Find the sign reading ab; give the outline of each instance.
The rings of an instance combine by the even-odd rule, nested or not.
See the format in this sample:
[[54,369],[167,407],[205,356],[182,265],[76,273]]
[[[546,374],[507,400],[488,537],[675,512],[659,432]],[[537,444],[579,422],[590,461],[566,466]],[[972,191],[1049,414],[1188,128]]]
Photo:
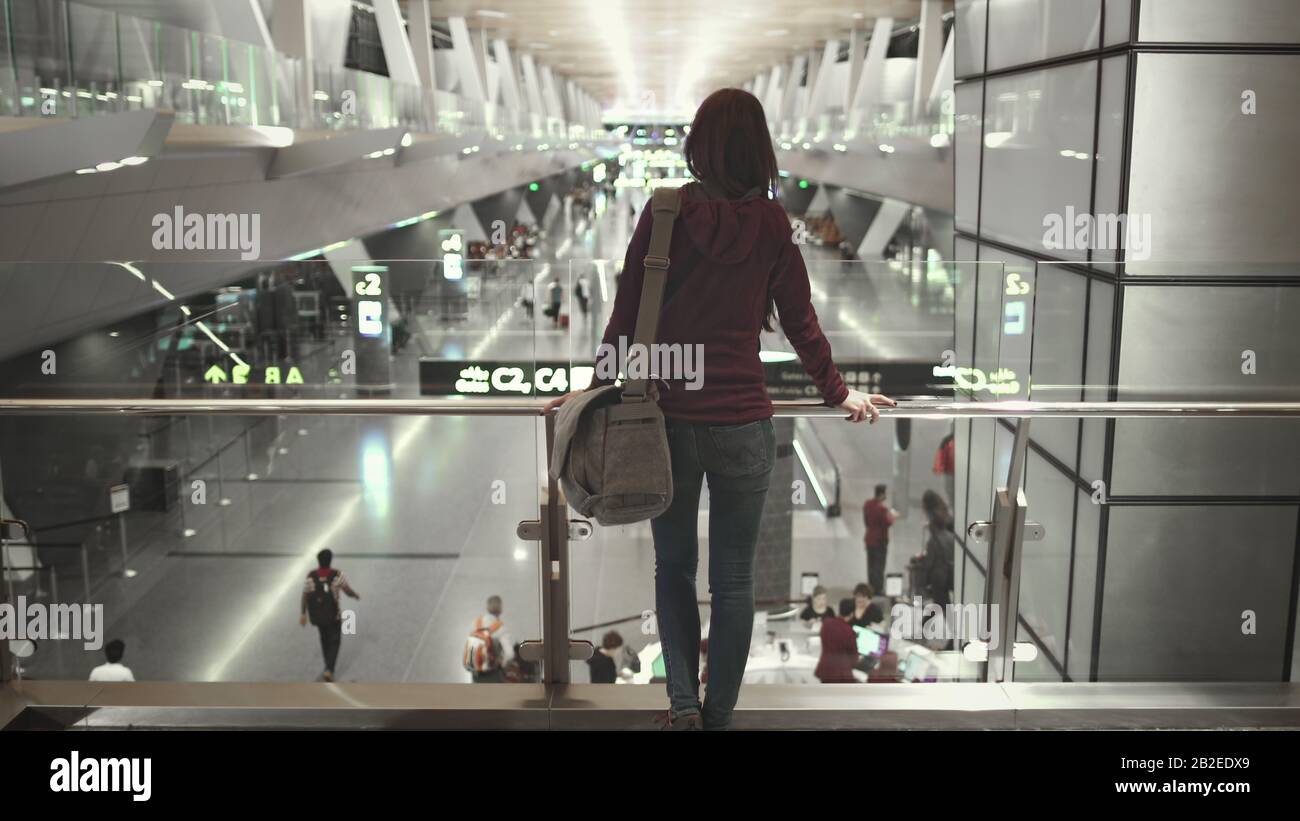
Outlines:
[[[298,366],[290,366],[285,373],[279,366],[267,366],[263,372],[263,378],[259,384],[305,384]],[[237,364],[232,367],[230,375],[230,383],[236,385],[249,383],[249,378],[252,368],[246,364]],[[227,381],[228,377],[226,371],[222,366],[213,364],[204,374],[204,380],[212,384],[219,384]]]

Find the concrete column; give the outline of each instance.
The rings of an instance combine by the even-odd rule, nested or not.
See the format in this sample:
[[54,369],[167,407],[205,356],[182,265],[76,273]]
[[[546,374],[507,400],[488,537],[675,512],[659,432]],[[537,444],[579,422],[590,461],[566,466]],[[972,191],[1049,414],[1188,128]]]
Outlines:
[[385,266],[375,265],[362,242],[354,240],[345,246],[324,252],[326,259],[351,300],[353,319],[353,347],[356,357],[355,385],[360,391],[374,393],[389,393],[394,387],[391,366],[391,333],[387,270]]

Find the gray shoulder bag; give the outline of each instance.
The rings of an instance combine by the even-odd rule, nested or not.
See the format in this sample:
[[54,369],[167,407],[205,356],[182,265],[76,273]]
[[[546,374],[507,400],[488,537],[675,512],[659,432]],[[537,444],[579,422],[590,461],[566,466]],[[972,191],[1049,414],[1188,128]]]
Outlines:
[[[671,464],[664,420],[650,378],[628,379],[622,386],[610,385],[587,391],[567,401],[558,411],[550,474],[560,485],[569,504],[582,515],[594,517],[601,525],[627,524],[652,518],[666,511],[672,500]],[[680,203],[677,189],[659,188],[651,198],[653,225],[644,264],[643,282],[633,342],[647,353],[656,337],[667,274],[671,236]]]

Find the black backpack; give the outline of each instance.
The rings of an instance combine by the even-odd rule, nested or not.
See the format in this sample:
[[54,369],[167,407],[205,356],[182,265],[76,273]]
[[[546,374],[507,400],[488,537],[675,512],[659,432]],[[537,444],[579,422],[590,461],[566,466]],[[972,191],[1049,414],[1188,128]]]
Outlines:
[[308,595],[307,606],[308,614],[311,624],[318,626],[330,624],[338,620],[339,610],[337,601],[333,593],[332,587],[340,572],[331,568],[324,577],[318,570],[311,573],[309,577],[313,583],[313,589]]

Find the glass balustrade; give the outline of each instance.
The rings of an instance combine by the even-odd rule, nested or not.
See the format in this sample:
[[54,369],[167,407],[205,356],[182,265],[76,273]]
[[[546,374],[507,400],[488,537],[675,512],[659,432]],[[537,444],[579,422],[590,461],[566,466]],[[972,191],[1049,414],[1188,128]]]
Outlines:
[[[31,533],[6,545],[6,597],[103,606],[106,632],[129,640],[138,678],[172,681],[311,681],[320,666],[314,633],[298,625],[303,578],[324,546],[362,599],[342,601],[349,621],[338,669],[343,681],[469,682],[462,658],[469,627],[493,594],[502,597],[515,678],[547,674],[543,654],[525,643],[547,638],[547,606],[562,605],[569,641],[617,651],[619,683],[661,688],[664,671],[653,596],[654,550],[647,524],[597,528],[558,547],[519,529],[546,509],[546,427],[533,401],[585,386],[620,284],[621,260],[584,258],[571,246],[536,260],[490,259],[463,231],[445,229],[443,260],[383,261],[334,254],[232,279],[228,263],[5,264],[1,271],[7,400],[189,401],[192,413],[13,413],[0,402],[0,471],[6,515],[27,521]],[[817,688],[823,623],[844,600],[859,624],[853,674],[858,682],[988,682],[996,653],[1006,652],[1005,681],[1279,681],[1289,677],[1296,510],[1297,419],[1256,417],[1249,407],[1213,418],[1109,418],[1143,401],[1261,402],[1297,399],[1278,373],[1242,364],[1270,362],[1276,353],[1221,339],[1160,348],[1177,321],[1133,284],[1117,308],[1115,282],[1170,275],[1171,268],[1133,267],[1115,279],[1081,276],[1077,267],[1041,264],[1026,271],[1001,262],[835,262],[806,246],[813,303],[848,384],[898,398],[907,409],[872,426],[848,426],[836,413],[783,407],[777,418],[778,456],[757,550],[755,620],[745,676],[747,689],[794,684]],[[761,339],[763,369],[774,400],[816,403],[817,394],[780,330]],[[20,665],[27,678],[82,678],[94,654],[66,641],[47,641]],[[877,579],[864,550],[864,505],[880,483],[896,516]],[[376,412],[246,412],[217,406],[223,399],[369,401]],[[98,284],[85,301],[23,301],[49,281]],[[702,503],[698,608],[707,638],[707,490]],[[1224,308],[1274,316],[1222,284],[1223,266],[1204,287],[1223,289]],[[1026,520],[1020,539],[1005,543],[1007,503],[1019,489]],[[589,667],[578,657],[551,680],[589,681]],[[443,403],[432,413],[405,413],[392,398]],[[1280,285],[1276,321],[1290,314]],[[1213,361],[1232,342],[1232,367]],[[1116,320],[1127,348],[1112,351]],[[1058,419],[1077,401],[1100,403]]]
[[73,117],[142,109],[173,110],[179,122],[197,125],[275,126],[302,129],[374,129],[400,127],[431,133],[461,134],[470,127],[501,139],[526,136],[578,139],[574,126],[558,118],[510,110],[448,92],[421,88],[375,74],[288,57],[264,47],[66,0],[3,0],[0,27],[0,116]]

